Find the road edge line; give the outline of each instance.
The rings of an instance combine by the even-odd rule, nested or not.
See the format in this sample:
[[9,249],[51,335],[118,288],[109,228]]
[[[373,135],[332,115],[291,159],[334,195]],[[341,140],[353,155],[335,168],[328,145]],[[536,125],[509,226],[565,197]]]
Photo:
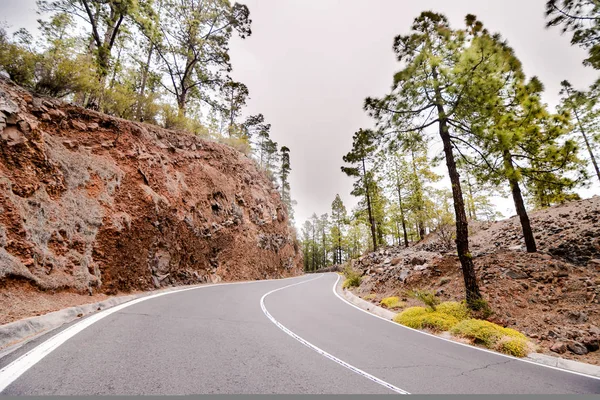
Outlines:
[[593,379],[600,380],[600,377],[558,367],[544,364],[531,360],[524,359],[511,356],[501,353],[455,341],[405,326],[372,313],[352,303],[340,295],[337,291],[337,287],[340,280],[340,276],[339,274],[332,288],[334,295],[347,304],[369,315],[392,324],[395,326],[425,335],[457,345],[477,350],[510,359],[560,371]]
[[123,309],[141,302],[163,296],[193,290],[218,286],[249,284],[277,281],[303,277],[301,276],[279,279],[262,280],[239,282],[229,282],[188,287],[174,290],[166,290],[159,293],[143,296],[109,308],[93,314],[59,332],[0,369],[0,397],[5,389],[28,370],[61,345],[74,336],[88,327],[106,317]]
[[265,298],[271,294],[287,288],[306,283],[319,279],[325,275],[321,275],[321,276],[308,280],[296,283],[272,290],[266,293],[261,297],[260,304],[262,310],[266,317],[281,330],[302,344],[321,355],[359,375],[370,380],[395,392],[401,394],[410,394],[410,393],[376,377],[338,358],[316,346],[293,332],[275,319],[268,311],[264,302]]

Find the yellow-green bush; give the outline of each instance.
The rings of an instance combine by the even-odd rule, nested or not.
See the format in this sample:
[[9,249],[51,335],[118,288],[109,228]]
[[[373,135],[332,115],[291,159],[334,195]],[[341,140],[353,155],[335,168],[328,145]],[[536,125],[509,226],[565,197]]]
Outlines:
[[460,336],[474,340],[476,343],[480,343],[491,348],[504,337],[526,340],[526,336],[519,332],[513,329],[503,327],[485,320],[468,319],[462,321],[452,329],[452,333]]
[[395,316],[393,320],[398,323],[412,328],[418,329],[422,329],[422,318],[427,312],[424,307],[410,307]]
[[359,272],[351,267],[350,265],[346,265],[343,272],[345,277],[348,278],[344,281],[343,286],[343,288],[357,287],[361,285],[360,284],[362,279],[360,272]]
[[496,347],[497,350],[503,353],[517,357],[525,357],[528,355],[530,348],[529,343],[526,339],[515,337],[504,336],[498,343]]
[[431,329],[441,331],[445,331],[450,329],[460,321],[451,315],[436,311],[430,311],[423,307],[411,307],[399,314],[394,319],[394,321],[403,325],[416,329],[430,328]]
[[457,302],[451,301],[449,302],[445,302],[440,304],[436,306],[436,311],[453,316],[460,321],[470,318],[470,312],[465,303],[463,302]]
[[377,297],[376,294],[372,293],[370,294],[369,294],[363,297],[363,299],[369,301],[373,300]]
[[450,330],[452,334],[473,340],[476,343],[482,344],[489,348],[517,357],[525,357],[531,351],[531,345],[526,336],[518,331],[495,324],[488,321],[469,318],[470,313],[465,303],[453,302],[446,302],[436,306],[436,310],[424,307],[410,307],[395,316],[394,321],[405,326],[416,329],[427,328],[438,331],[446,331]]
[[393,296],[391,297],[387,297],[381,300],[380,303],[382,306],[388,309],[401,308],[404,304],[400,301],[399,297]]
[[423,328],[429,328],[438,331],[447,331],[460,321],[454,317],[450,315],[436,311],[434,312],[428,312],[423,316],[422,323]]
[[356,277],[348,278],[346,279],[343,284],[343,288],[347,288],[356,287],[360,286],[361,281],[361,277],[359,276],[354,276]]

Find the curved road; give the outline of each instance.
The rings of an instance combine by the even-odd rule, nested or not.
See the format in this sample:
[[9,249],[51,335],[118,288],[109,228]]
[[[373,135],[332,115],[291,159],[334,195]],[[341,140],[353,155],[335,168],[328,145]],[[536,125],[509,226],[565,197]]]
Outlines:
[[0,360],[0,392],[4,395],[136,395],[243,393],[265,394],[272,393],[352,394],[437,393],[455,394],[468,393],[600,393],[600,380],[529,363],[453,343],[407,329],[358,310],[336,296],[332,289],[337,279],[337,274],[323,274],[282,280],[208,286],[158,296],[129,305],[107,310],[84,319],[59,333],[50,341],[45,337]]

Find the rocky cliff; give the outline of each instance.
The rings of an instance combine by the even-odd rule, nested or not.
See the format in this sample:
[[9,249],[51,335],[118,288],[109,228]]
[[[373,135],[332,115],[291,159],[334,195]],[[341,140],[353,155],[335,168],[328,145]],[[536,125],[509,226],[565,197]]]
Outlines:
[[0,80],[0,290],[22,284],[39,290],[113,293],[135,289],[148,289],[170,284],[186,284],[227,280],[274,278],[298,274],[301,270],[300,254],[279,195],[271,183],[249,158],[229,147],[180,132],[168,131],[154,126],[126,121],[69,105],[56,100],[37,97],[5,81]]

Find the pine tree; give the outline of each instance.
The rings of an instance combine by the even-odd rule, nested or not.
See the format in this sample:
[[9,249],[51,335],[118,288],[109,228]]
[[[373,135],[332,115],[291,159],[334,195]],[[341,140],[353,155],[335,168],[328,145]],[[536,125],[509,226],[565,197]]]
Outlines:
[[[153,45],[160,60],[161,68],[167,79],[163,86],[165,90],[173,96],[176,102],[179,116],[184,118],[188,111],[192,99],[217,107],[210,93],[221,88],[227,90],[227,79],[224,75],[231,71],[228,43],[233,33],[237,32],[242,39],[251,34],[249,11],[245,5],[236,3],[232,6],[227,0],[210,0],[203,2],[192,0],[160,0],[161,4],[157,30],[161,35],[146,35]],[[235,106],[230,105],[229,110],[235,110]]]
[[372,184],[373,174],[369,169],[376,146],[374,142],[374,131],[360,129],[353,137],[353,149],[343,157],[343,162],[353,165],[352,167],[341,167],[342,171],[348,176],[356,178],[352,195],[357,196],[364,197],[364,199],[368,215],[368,222],[370,229],[373,246],[373,250],[377,250],[378,246],[376,228],[372,200]]
[[598,84],[594,85],[589,92],[585,92],[574,90],[571,84],[566,80],[561,83],[562,89],[560,93],[562,95],[560,109],[570,114],[571,119],[574,131],[581,135],[589,156],[597,178],[600,182],[600,170],[595,153],[597,151],[598,143],[594,141],[592,135],[597,132],[600,127],[600,110],[598,107],[598,93],[593,89],[598,87]]
[[331,205],[332,209],[331,214],[332,224],[331,235],[334,248],[334,264],[341,264],[343,261],[343,248],[342,243],[344,239],[343,231],[347,220],[347,211],[345,206],[338,193],[335,198]]
[[287,146],[282,146],[280,151],[281,153],[280,178],[281,182],[281,196],[282,200],[286,207],[289,221],[292,223],[294,219],[293,206],[293,202],[291,198],[290,190],[289,175],[291,171],[290,158],[290,150]]
[[600,69],[600,2],[597,0],[549,0],[546,5],[546,15],[548,19],[547,27],[562,26],[562,33],[573,32],[571,43],[582,47],[588,51],[588,57],[584,62],[585,65],[589,65],[596,69]]
[[397,153],[393,153],[390,158],[389,172],[386,174],[393,188],[398,200],[398,207],[404,243],[404,247],[409,247],[408,233],[407,231],[405,211],[405,196],[403,196],[403,189],[407,184],[406,180],[408,167],[407,162]]
[[[570,140],[559,146],[557,141],[564,133],[564,118],[558,115],[551,115],[541,101],[540,94],[544,89],[541,83],[535,76],[527,83],[520,63],[513,51],[499,36],[490,36],[484,33],[474,40],[473,52],[491,54],[490,62],[486,64],[486,73],[473,78],[473,85],[462,95],[470,102],[455,112],[464,118],[462,125],[456,125],[463,135],[472,135],[463,143],[468,143],[471,150],[475,151],[481,162],[477,169],[481,181],[495,180],[508,182],[521,224],[526,246],[528,252],[537,252],[537,247],[522,192],[521,181],[531,182],[540,192],[540,188],[553,187],[562,190],[575,183],[559,175],[573,162],[576,148]],[[474,107],[479,112],[473,113]],[[468,162],[469,158],[463,158]]]
[[444,147],[444,155],[452,188],[456,221],[456,245],[463,272],[467,302],[472,307],[476,307],[478,301],[481,297],[469,248],[468,235],[468,224],[463,197],[460,178],[457,168],[454,147],[457,141],[451,133],[455,110],[465,103],[461,93],[471,85],[473,76],[481,73],[481,65],[486,63],[486,56],[471,59],[464,56],[475,35],[468,33],[483,30],[482,25],[472,16],[467,16],[467,30],[452,30],[445,16],[431,12],[424,12],[413,22],[412,31],[409,35],[395,37],[394,48],[398,60],[405,67],[394,76],[393,92],[382,99],[366,99],[365,109],[378,120],[378,124],[387,136],[393,136],[395,140],[404,141],[407,136],[417,134],[425,136],[429,127],[436,126]]
[[224,99],[224,104],[222,107],[222,113],[228,125],[227,129],[229,137],[243,136],[244,133],[242,127],[237,122],[243,108],[246,104],[249,95],[249,91],[246,85],[240,82],[236,82],[230,78],[221,86],[221,92]]

